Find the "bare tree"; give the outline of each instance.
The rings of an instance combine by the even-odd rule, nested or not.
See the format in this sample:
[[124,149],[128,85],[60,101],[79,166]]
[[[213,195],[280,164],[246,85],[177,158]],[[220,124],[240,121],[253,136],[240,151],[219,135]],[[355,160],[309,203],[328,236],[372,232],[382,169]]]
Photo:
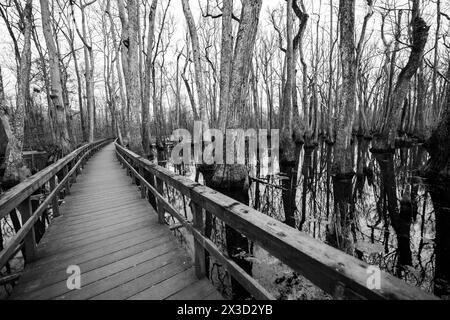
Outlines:
[[14,121],[11,121],[8,108],[7,108],[4,94],[3,83],[0,68],[0,112],[1,122],[6,139],[7,147],[6,146],[4,169],[2,180],[13,184],[20,181],[25,177],[20,173],[23,166],[22,155],[22,148],[24,141],[24,133],[26,112],[30,97],[29,91],[30,87],[31,49],[32,19],[32,0],[27,0],[23,11],[19,11],[20,21],[20,29],[24,36],[23,47],[19,57],[17,85],[17,92],[16,107],[14,117]]
[[202,62],[201,63],[200,46],[199,39],[194,20],[190,7],[188,0],[181,0],[182,2],[183,10],[187,23],[191,41],[195,72],[195,78],[198,101],[199,116],[205,128],[208,127],[208,119],[206,105],[206,96],[204,84]]
[[155,84],[152,82],[153,78],[152,74],[153,70],[153,59],[152,52],[154,43],[154,39],[156,11],[158,2],[157,0],[153,0],[150,9],[148,20],[149,23],[148,28],[147,47],[145,63],[144,84],[143,92],[144,90],[142,105],[142,143],[145,155],[150,155],[150,140],[151,136],[150,125],[151,125],[149,113],[150,113],[150,106],[152,90],[151,89]]
[[63,155],[67,154],[71,149],[69,136],[67,126],[66,112],[62,95],[62,89],[60,65],[51,24],[50,12],[48,2],[44,0],[40,0],[43,30],[49,58],[50,74],[50,88],[49,88],[54,120],[54,127],[56,142]]
[[349,231],[352,214],[350,211],[352,190],[352,178],[354,174],[353,163],[350,140],[352,136],[353,123],[353,119],[356,106],[356,55],[354,39],[355,17],[355,0],[340,0],[339,5],[340,39],[340,53],[342,73],[342,95],[341,103],[337,112],[336,123],[336,138],[334,154],[334,159],[332,168],[334,189],[335,209],[333,219],[328,228],[327,240],[331,244],[341,249],[351,253],[353,249],[349,236]]
[[84,46],[85,71],[86,89],[87,102],[88,116],[88,142],[94,142],[95,120],[95,110],[94,87],[94,70],[95,66],[94,59],[94,55],[92,45],[92,41],[88,42],[88,28],[86,18],[86,8],[95,3],[96,0],[85,2],[82,0],[79,6],[81,11],[82,21],[82,33],[78,28],[76,23],[74,11],[73,7],[74,2],[70,1],[72,8],[72,15],[73,23],[77,31],[78,35],[82,41]]

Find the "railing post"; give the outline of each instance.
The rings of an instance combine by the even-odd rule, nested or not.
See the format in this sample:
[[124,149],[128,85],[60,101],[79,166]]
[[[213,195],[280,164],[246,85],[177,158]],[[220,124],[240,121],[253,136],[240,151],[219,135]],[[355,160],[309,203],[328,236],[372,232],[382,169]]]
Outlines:
[[[126,167],[127,173],[131,178],[133,178],[131,169],[128,166]],[[132,162],[130,158],[131,157],[127,157],[126,160],[130,166],[132,166]]]
[[132,173],[131,172],[133,184],[138,185],[138,178]]
[[[165,223],[165,219],[164,216],[165,214],[165,210],[163,205],[160,200],[157,200],[157,205],[158,221],[160,224],[164,224]],[[163,195],[163,181],[155,176],[156,184],[156,188],[158,192],[162,197]]]
[[84,169],[85,166],[87,161],[90,159],[92,153],[92,149],[88,149],[86,152],[86,157],[83,157],[82,161],[81,162],[80,168],[83,169]]
[[[78,173],[78,169],[77,168],[72,176],[72,183],[76,183]],[[77,162],[77,158],[75,157],[72,161],[72,166],[71,164],[72,169],[74,168]]]
[[[137,184],[137,180],[131,168],[129,168],[130,175],[132,184],[138,185]],[[129,162],[131,167],[134,168],[133,164],[131,161]]]
[[[148,183],[153,187],[155,187],[155,179],[154,177],[149,170],[145,169],[144,170],[144,174],[143,176]],[[157,210],[156,196],[149,190],[147,190],[147,195],[148,201],[152,207],[156,210]]]
[[[66,195],[70,195],[70,176],[67,180],[65,187],[66,191]],[[64,178],[66,177],[69,171],[68,166],[67,164],[63,169],[63,174]]]
[[[24,240],[24,245],[25,259],[27,263],[32,262],[36,257],[36,241],[34,227],[33,225]],[[18,207],[19,212],[20,212],[22,220],[22,226],[31,218],[33,212],[32,211],[31,198],[29,197],[23,201]]]
[[90,150],[88,150],[86,151],[86,155],[85,157],[81,156],[82,159],[79,167],[81,172],[82,169],[83,171],[86,161],[89,159],[90,155]]
[[[201,243],[194,237],[194,251],[195,259],[194,263],[196,276],[200,279],[206,277],[205,250]],[[202,207],[195,203],[196,202],[191,201],[190,205],[193,217],[193,226],[196,230],[202,234],[204,234],[203,211]]]
[[[58,201],[59,197],[56,193],[52,200],[52,205],[53,217],[58,217],[60,216],[59,209]],[[50,190],[52,191],[56,188],[57,184],[56,181],[57,177],[55,174],[50,180]]]
[[[141,180],[140,182],[141,196],[142,199],[145,199],[146,195],[145,197],[145,189],[146,189],[144,184]],[[140,176],[144,177],[144,170],[142,166],[139,166],[139,172]]]

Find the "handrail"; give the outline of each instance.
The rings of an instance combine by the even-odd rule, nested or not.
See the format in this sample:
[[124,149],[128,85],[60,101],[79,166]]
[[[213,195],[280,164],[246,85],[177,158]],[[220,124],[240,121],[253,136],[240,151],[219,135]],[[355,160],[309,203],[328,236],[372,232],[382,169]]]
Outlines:
[[[33,226],[51,203],[52,205],[55,217],[59,215],[58,204],[58,194],[64,188],[70,193],[70,179],[78,174],[90,155],[111,141],[111,139],[103,139],[83,146],[77,149],[68,155],[23,181],[0,196],[0,219],[5,218],[13,209],[18,208],[21,214],[22,220],[22,225],[20,229],[9,241],[0,253],[0,270],[11,259],[23,244],[25,257],[26,262],[34,261],[36,253],[36,243]],[[51,191],[45,199],[33,213],[31,203],[31,195],[48,182],[50,182]],[[56,176],[63,170],[63,178],[56,182]]]
[[[134,181],[139,180],[157,199],[157,209],[160,223],[164,222],[163,217],[166,212],[178,220],[194,237],[195,264],[198,277],[202,277],[205,273],[204,258],[204,249],[225,265],[232,276],[257,299],[272,299],[273,297],[242,269],[227,257],[222,254],[212,241],[203,235],[203,209],[212,214],[259,245],[295,271],[300,273],[320,288],[337,298],[356,299],[403,299],[426,300],[438,298],[383,271],[379,271],[380,281],[380,288],[369,288],[368,283],[373,275],[370,265],[291,227],[233,199],[157,165],[129,150],[115,143],[117,157],[124,167],[128,168]],[[189,222],[169,204],[163,195],[163,182],[191,199],[191,206],[193,213],[193,223]],[[144,177],[145,171],[152,177],[149,182]],[[145,197],[145,190],[141,189],[141,196]]]

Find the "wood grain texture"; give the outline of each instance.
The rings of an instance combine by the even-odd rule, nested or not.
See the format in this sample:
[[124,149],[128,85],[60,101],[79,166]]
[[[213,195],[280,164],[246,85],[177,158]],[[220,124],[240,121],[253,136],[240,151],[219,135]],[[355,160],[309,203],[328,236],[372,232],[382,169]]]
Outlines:
[[[159,224],[157,214],[147,201],[141,198],[138,188],[133,184],[114,156],[114,148],[112,144],[101,150],[88,161],[77,181],[71,188],[71,193],[60,208],[61,216],[55,219],[37,248],[37,259],[26,266],[23,274],[10,299],[163,299],[173,297],[223,299],[210,283],[196,278],[191,259],[179,245],[167,226]],[[69,275],[66,271],[69,265],[78,265],[81,270],[81,290],[68,290],[66,282]]]

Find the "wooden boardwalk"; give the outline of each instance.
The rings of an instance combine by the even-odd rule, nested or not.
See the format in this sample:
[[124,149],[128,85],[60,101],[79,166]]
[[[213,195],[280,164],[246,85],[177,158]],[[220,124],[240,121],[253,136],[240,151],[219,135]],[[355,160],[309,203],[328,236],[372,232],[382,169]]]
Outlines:
[[[197,280],[192,263],[185,250],[181,248],[167,226],[158,224],[156,212],[146,200],[140,198],[140,194],[114,156],[114,145],[110,144],[93,156],[72,188],[71,193],[60,208],[61,216],[55,219],[38,246],[38,259],[26,267],[10,299],[190,299],[223,299],[207,279]],[[78,266],[81,271],[81,289],[70,290],[67,285],[68,274],[66,269],[72,265]]]

